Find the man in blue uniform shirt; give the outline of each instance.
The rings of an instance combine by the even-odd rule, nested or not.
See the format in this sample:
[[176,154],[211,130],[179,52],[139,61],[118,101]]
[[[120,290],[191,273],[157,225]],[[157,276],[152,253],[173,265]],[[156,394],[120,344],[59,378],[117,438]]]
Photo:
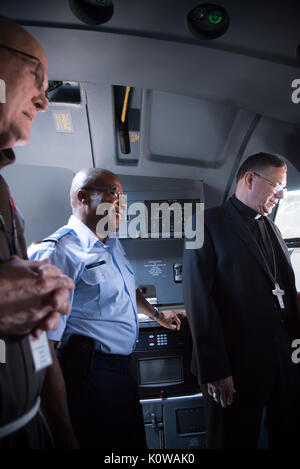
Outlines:
[[[142,413],[138,398],[137,387],[133,379],[128,373],[129,356],[134,349],[138,334],[137,305],[140,312],[156,319],[162,326],[174,329],[180,327],[180,321],[175,311],[159,312],[147,302],[136,288],[134,276],[131,266],[118,239],[100,233],[96,226],[103,217],[97,215],[100,204],[108,203],[108,220],[114,220],[114,230],[118,232],[122,211],[120,197],[123,193],[121,182],[113,173],[99,169],[87,169],[79,172],[73,180],[70,195],[73,213],[68,224],[38,246],[31,258],[40,260],[47,258],[73,279],[76,286],[75,291],[71,293],[72,311],[68,318],[62,317],[57,331],[49,333],[54,363],[47,375],[44,393],[57,411],[67,416],[67,399],[70,409],[71,419],[81,447],[113,447],[117,448],[134,447],[145,447],[145,440]],[[61,346],[58,350],[59,362],[54,352],[55,346],[59,341]]]

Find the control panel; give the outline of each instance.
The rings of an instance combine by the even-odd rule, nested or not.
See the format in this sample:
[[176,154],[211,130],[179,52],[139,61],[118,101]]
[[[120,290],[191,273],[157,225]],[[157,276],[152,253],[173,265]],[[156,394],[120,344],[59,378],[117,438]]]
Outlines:
[[180,331],[166,331],[161,328],[159,331],[152,330],[148,332],[144,331],[140,335],[136,345],[136,350],[141,351],[152,349],[159,349],[179,347],[183,347],[185,342],[183,333]]

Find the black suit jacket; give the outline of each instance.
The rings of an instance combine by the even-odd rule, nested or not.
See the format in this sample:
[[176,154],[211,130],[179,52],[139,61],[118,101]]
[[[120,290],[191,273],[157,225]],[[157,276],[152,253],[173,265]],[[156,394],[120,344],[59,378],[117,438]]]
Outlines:
[[274,286],[268,267],[258,245],[243,218],[230,200],[221,206],[205,211],[205,230],[203,247],[197,250],[185,249],[183,271],[185,305],[194,343],[193,352],[192,369],[201,383],[211,382],[229,376],[233,376],[235,388],[247,395],[251,392],[251,398],[262,399],[270,389],[275,378],[278,355],[283,351],[287,360],[291,360],[292,349],[290,345],[292,340],[300,337],[299,314],[294,275],[290,262],[288,250],[275,224],[268,219],[266,221],[274,232],[278,242],[277,249],[281,248],[288,278],[289,292],[292,296],[292,307],[283,325],[278,300],[272,293]]

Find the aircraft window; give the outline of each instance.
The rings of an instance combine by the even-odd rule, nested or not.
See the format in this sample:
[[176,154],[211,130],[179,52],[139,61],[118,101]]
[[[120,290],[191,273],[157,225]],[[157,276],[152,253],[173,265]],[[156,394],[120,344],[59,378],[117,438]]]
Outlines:
[[299,222],[300,214],[300,190],[295,191],[288,191],[284,199],[281,200],[276,214],[275,220],[276,224],[280,230],[282,235],[284,239],[288,240],[289,239],[299,238],[300,243],[300,226]]
[[291,261],[294,271],[296,282],[296,286],[297,292],[300,292],[300,247],[295,248],[290,250],[291,257]]
[[281,200],[276,214],[275,221],[280,230],[283,237],[287,243],[289,249],[291,261],[294,270],[296,281],[296,288],[299,293],[300,291],[300,227],[299,223],[300,211],[300,189],[295,191],[288,191],[284,199]]
[[81,97],[80,86],[78,82],[49,81],[49,86],[47,91],[47,95],[49,102],[58,103],[66,103],[77,104],[81,103]]

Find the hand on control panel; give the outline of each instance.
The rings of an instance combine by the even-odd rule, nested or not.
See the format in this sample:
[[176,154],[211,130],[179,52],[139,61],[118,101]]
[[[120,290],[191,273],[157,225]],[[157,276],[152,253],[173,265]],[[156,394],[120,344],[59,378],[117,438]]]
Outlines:
[[186,316],[186,312],[184,311],[168,310],[162,310],[164,311],[160,311],[159,317],[156,319],[157,323],[166,328],[176,330],[180,330],[181,325],[181,321],[179,317],[180,316]]

